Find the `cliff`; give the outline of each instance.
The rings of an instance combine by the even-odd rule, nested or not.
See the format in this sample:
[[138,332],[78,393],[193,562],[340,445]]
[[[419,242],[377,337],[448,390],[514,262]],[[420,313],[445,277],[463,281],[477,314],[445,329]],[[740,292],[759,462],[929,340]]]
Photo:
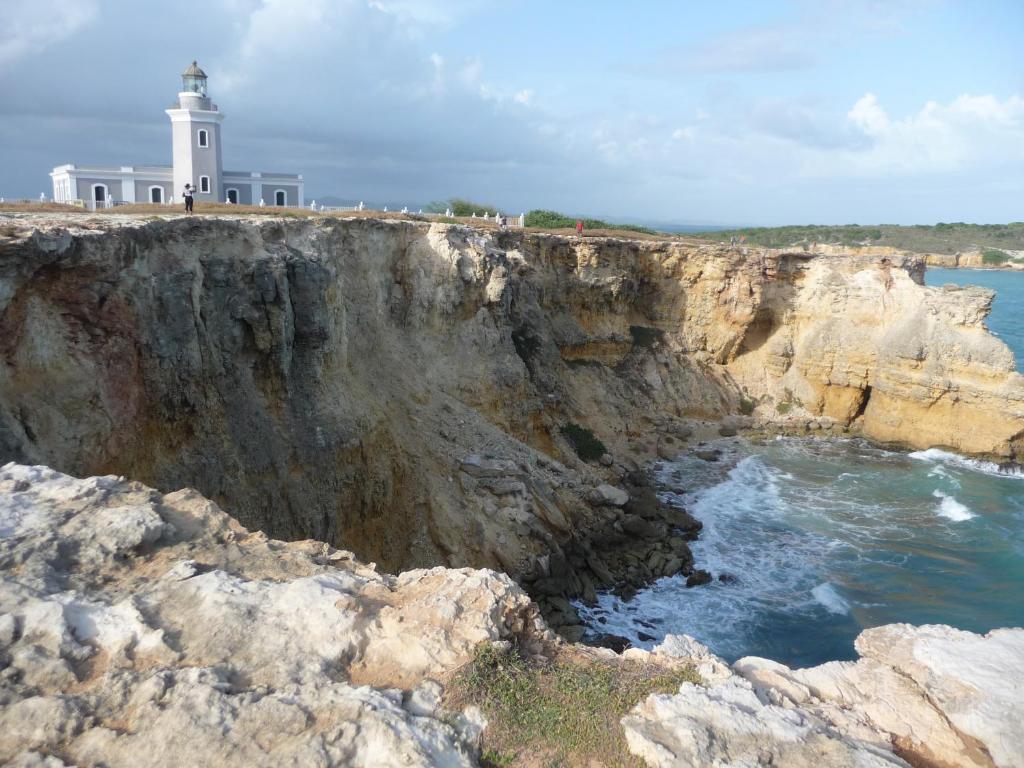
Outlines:
[[[74,474],[118,473],[167,490],[190,486],[240,513],[243,524],[284,539],[315,537],[393,569],[438,565],[500,568],[551,597],[585,595],[627,577],[636,583],[693,566],[684,540],[699,524],[659,508],[634,471],[648,457],[678,453],[701,419],[856,431],[881,440],[1015,458],[1024,450],[1024,383],[1007,348],[983,328],[992,294],[981,290],[925,288],[920,260],[829,257],[770,251],[749,252],[701,243],[585,239],[367,219],[158,218],[10,215],[0,247],[0,459],[49,465]],[[610,452],[600,463],[580,461],[564,434],[574,424],[591,429]],[[639,563],[625,548],[642,547]]]
[[[115,476],[75,479],[43,467],[6,464],[0,475],[0,762],[20,768],[176,766],[477,766],[488,722],[476,704],[449,710],[440,682],[464,667],[480,644],[499,643],[543,666],[557,653],[576,652],[549,633],[530,600],[507,576],[484,570],[433,568],[391,576],[359,562],[352,554],[315,541],[283,542],[247,530],[193,490],[165,494]],[[888,626],[866,631],[856,642],[862,659],[795,671],[764,659],[742,659],[731,669],[690,638],[670,635],[655,651],[589,649],[581,673],[603,664],[599,689],[610,685],[609,675],[688,668],[691,681],[637,703],[622,723],[629,747],[650,766],[700,765],[799,766],[1016,766],[1024,759],[1019,673],[1024,660],[1024,630],[999,630],[984,637],[943,627]],[[581,706],[594,691],[581,688]]]

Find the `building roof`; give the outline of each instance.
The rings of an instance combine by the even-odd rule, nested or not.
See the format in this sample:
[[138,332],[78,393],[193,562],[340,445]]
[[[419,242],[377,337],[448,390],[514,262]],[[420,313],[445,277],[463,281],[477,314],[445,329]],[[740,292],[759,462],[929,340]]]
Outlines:
[[206,78],[207,76],[205,72],[200,68],[198,66],[196,60],[193,60],[192,64],[186,71],[182,73],[182,76],[194,76]]

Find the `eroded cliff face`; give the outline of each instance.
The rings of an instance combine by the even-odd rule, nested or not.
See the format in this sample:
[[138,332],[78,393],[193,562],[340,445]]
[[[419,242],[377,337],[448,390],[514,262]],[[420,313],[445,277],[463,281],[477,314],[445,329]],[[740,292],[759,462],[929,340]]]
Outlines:
[[[600,531],[609,547],[624,536],[623,523],[665,548],[665,560],[686,566],[682,545],[666,543],[673,524],[649,519],[597,486],[621,483],[642,459],[683,449],[688,419],[718,419],[757,402],[756,419],[860,429],[872,438],[1012,457],[1022,453],[1024,386],[1007,348],[982,327],[991,294],[973,289],[946,291],[920,286],[920,261],[816,257],[687,243],[586,240],[522,233],[487,234],[464,227],[374,220],[204,218],[151,220],[12,217],[17,234],[0,243],[0,459],[44,463],[75,474],[118,472],[168,491],[190,485],[240,513],[245,524],[283,538],[318,537],[394,569],[435,564],[489,566],[534,579],[553,577],[551,569],[586,572],[601,587],[600,564],[591,567],[589,544],[567,547],[582,532]],[[609,466],[579,462],[559,431],[569,421],[591,428],[610,448]],[[577,579],[576,594],[594,586]]]

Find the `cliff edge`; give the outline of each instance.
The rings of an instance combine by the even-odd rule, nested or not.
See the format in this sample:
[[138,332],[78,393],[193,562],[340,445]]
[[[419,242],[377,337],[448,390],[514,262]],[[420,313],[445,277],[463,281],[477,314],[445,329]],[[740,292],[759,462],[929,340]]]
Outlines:
[[[359,562],[352,554],[315,541],[282,542],[248,530],[191,489],[165,494],[115,476],[75,479],[44,467],[8,464],[0,468],[0,762],[21,768],[176,766],[478,766],[488,720],[475,704],[448,712],[439,682],[471,660],[478,646],[498,643],[542,664],[564,645],[547,629],[534,604],[507,576],[484,570],[433,568],[390,576]],[[856,640],[861,659],[796,671],[763,659],[741,659],[732,669],[686,636],[669,636],[655,651],[589,649],[585,671],[597,660],[611,676],[624,664],[666,670],[686,665],[700,681],[639,701],[622,722],[627,745],[650,766],[700,765],[799,766],[950,766],[1011,768],[1024,760],[1020,674],[1024,661],[1024,630],[996,630],[985,637],[940,626],[891,625],[866,631]]]
[[[0,245],[0,459],[47,465],[78,475],[116,473],[168,490],[190,486],[239,513],[244,524],[283,539],[321,539],[392,570],[437,565],[499,568],[551,599],[589,594],[627,578],[637,583],[693,567],[686,543],[700,523],[660,508],[636,472],[645,460],[686,451],[689,436],[723,419],[729,428],[757,425],[859,434],[920,448],[938,446],[1014,460],[1024,452],[1024,382],[1007,347],[983,327],[993,294],[984,290],[925,288],[920,260],[831,257],[684,242],[589,239],[371,219],[241,217],[135,218],[128,216],[8,215]],[[637,542],[645,552],[639,559],[624,550]]]

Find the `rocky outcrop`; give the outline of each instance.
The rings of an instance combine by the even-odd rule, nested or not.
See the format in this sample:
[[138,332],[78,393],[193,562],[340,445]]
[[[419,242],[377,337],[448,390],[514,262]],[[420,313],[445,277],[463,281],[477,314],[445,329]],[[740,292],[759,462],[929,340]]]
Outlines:
[[[877,439],[1011,457],[1020,456],[1024,431],[1024,385],[1007,348],[982,326],[992,296],[977,289],[942,290],[920,286],[921,261],[818,257],[681,242],[586,239],[368,219],[164,218],[7,216],[16,236],[0,240],[0,458],[47,465],[78,475],[117,472],[167,491],[189,485],[238,512],[244,525],[284,539],[320,538],[392,570],[438,565],[498,567],[541,594],[563,601],[621,581],[637,584],[692,565],[685,541],[695,528],[693,519],[643,499],[637,462],[684,451],[693,422],[754,410],[752,418],[721,425],[727,434],[750,421],[855,429]],[[565,436],[570,426],[593,432],[594,461],[582,462]]]
[[945,268],[990,269],[1019,270],[1024,269],[1024,251],[1015,250],[997,249],[1007,257],[1004,261],[992,262],[984,258],[985,249],[974,248],[950,253],[942,253],[899,249],[889,246],[846,246],[838,244],[816,244],[808,251],[815,254],[834,256],[863,256],[881,258],[885,257],[890,259],[917,258],[929,266]]
[[855,662],[831,662],[814,668],[793,670],[775,662],[756,658],[740,659],[731,670],[692,641],[681,644],[677,655],[703,657],[702,673],[709,685],[684,684],[677,695],[653,695],[639,705],[622,721],[632,750],[652,766],[700,765],[789,766],[886,766],[901,765],[969,768],[1018,766],[1024,761],[1024,739],[1018,726],[1024,717],[1024,703],[1019,690],[1019,671],[1024,663],[1024,629],[1001,629],[982,636],[944,626],[887,625],[862,632],[855,644],[862,658]]
[[[246,766],[476,766],[485,722],[479,710],[444,711],[440,679],[467,664],[479,643],[513,643],[526,655],[549,656],[564,648],[541,621],[536,606],[504,575],[484,570],[434,568],[390,576],[359,562],[352,554],[312,540],[288,543],[248,531],[194,490],[165,494],[112,475],[78,480],[43,467],[8,464],[0,468],[0,763],[23,767]],[[856,640],[861,659],[796,671],[764,659],[744,658],[731,667],[688,636],[670,636],[653,650],[575,649],[588,656],[670,669],[691,665],[703,684],[684,683],[677,694],[652,695],[622,720],[629,747],[649,765],[840,766],[1017,766],[1024,758],[1019,670],[1024,666],[1024,629],[997,630],[983,636],[939,626],[890,625],[866,631]]]
[[[1024,449],[1024,377],[1015,371],[1012,351],[983,327],[994,293],[980,288],[928,288],[920,285],[923,266],[918,259],[886,261],[800,258],[800,265],[782,285],[765,284],[759,306],[760,319],[749,326],[743,349],[729,360],[729,371],[782,420],[821,417],[832,423],[855,426],[861,433],[874,439],[920,447],[943,445],[960,452],[993,454],[1005,458],[1019,457]],[[786,301],[770,295],[779,291],[792,292]]]
[[467,662],[479,642],[510,639],[537,653],[553,640],[527,596],[505,576],[486,571],[436,568],[389,576],[357,562],[351,554],[314,541],[287,543],[249,532],[193,490],[165,495],[115,476],[77,480],[45,468],[7,464],[0,473],[0,763],[20,765],[139,766],[218,765],[466,766],[475,764],[474,744],[482,724],[472,710],[455,720],[439,718],[439,686],[428,681]]

